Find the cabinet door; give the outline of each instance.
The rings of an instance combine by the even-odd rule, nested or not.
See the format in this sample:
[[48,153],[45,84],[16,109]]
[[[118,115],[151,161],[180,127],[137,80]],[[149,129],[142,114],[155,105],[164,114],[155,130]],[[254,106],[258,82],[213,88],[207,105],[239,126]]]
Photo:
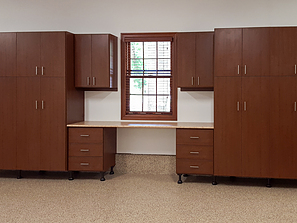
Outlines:
[[214,131],[214,174],[224,176],[241,176],[241,109],[241,77],[215,77],[215,84],[214,101],[215,99],[214,122],[215,126]]
[[244,77],[242,80],[242,100],[243,104],[242,111],[242,176],[247,177],[269,177],[269,114],[270,110],[269,101],[269,77]]
[[0,76],[16,76],[16,59],[17,61],[16,52],[16,33],[0,33]]
[[242,29],[215,29],[215,65],[214,70],[215,76],[240,76],[242,73],[241,65],[242,63]]
[[270,176],[273,178],[297,178],[297,137],[296,128],[297,112],[295,112],[294,103],[297,99],[296,94],[296,79],[293,77],[271,77],[270,86],[270,90],[271,94],[270,99],[270,150]]
[[43,76],[64,77],[65,75],[65,44],[66,42],[65,37],[65,33],[63,32],[44,32],[46,33],[41,33],[41,73]]
[[17,75],[20,76],[32,76],[41,75],[40,58],[40,48],[41,42],[40,33],[17,33]]
[[99,34],[101,35],[92,35],[92,56],[91,60],[92,60],[91,64],[92,68],[91,67],[92,75],[91,85],[92,87],[101,88],[110,88],[110,53],[109,49],[110,45],[109,39],[109,35],[105,35]]
[[213,60],[214,56],[213,51],[213,43],[214,45],[213,39],[214,33],[212,32],[207,32],[205,33],[197,33],[196,36],[196,77],[195,84],[199,87],[213,87],[214,80],[213,69]]
[[42,105],[40,115],[41,113],[41,127],[40,131],[41,135],[40,162],[40,170],[61,171],[66,171],[66,141],[67,137],[66,130],[66,121],[65,90],[65,78],[53,78],[41,77],[41,101]]
[[297,36],[297,29],[294,27],[284,27],[280,28],[270,28],[270,45],[269,43],[270,51],[270,72],[271,76],[288,75],[295,75],[296,69],[295,71],[295,66],[297,63],[297,58],[296,54],[297,46],[296,40]]
[[177,64],[178,86],[181,87],[194,87],[195,83],[196,83],[194,79],[195,77],[195,61],[196,63],[195,54],[196,53],[195,48],[196,34],[194,33],[178,33],[177,36]]
[[18,77],[17,80],[17,169],[24,170],[39,170],[40,166],[40,111],[41,107],[40,96],[40,77]]
[[75,86],[78,87],[90,87],[91,79],[91,56],[92,42],[91,35],[75,35]]
[[16,77],[0,77],[0,124],[1,128],[0,129],[0,169],[5,169],[12,170],[16,169],[16,154],[17,156],[16,149],[16,114],[17,110],[16,103]]
[[118,53],[117,49],[118,43],[118,39],[116,36],[110,35],[110,87],[114,89],[117,89],[117,85],[118,67]]
[[243,54],[242,75],[253,76],[269,76],[269,28],[247,28],[243,30]]

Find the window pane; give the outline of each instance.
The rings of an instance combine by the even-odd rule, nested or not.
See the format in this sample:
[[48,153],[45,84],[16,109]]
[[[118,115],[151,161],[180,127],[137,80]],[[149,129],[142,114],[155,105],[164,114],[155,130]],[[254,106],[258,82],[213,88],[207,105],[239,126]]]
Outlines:
[[156,112],[156,97],[154,96],[143,96],[143,109],[144,113],[146,111]]
[[130,94],[142,94],[142,78],[130,78]]
[[170,79],[168,78],[158,78],[157,81],[157,94],[166,94],[170,95]]
[[142,95],[130,95],[130,111],[140,111],[141,113],[142,109]]
[[170,98],[172,97],[168,96],[157,96],[157,112],[170,112]]
[[158,42],[158,58],[171,58],[171,42]]
[[167,70],[167,71],[171,70],[171,68],[170,59],[159,59],[158,62],[158,70],[164,70],[162,71]]
[[143,58],[143,42],[131,42],[130,45],[130,49],[131,53],[130,58]]
[[156,94],[156,78],[144,78],[144,94]]
[[156,42],[144,42],[144,58],[156,58]]
[[154,75],[155,77],[156,73],[156,59],[144,59],[144,69],[146,70],[145,75]]

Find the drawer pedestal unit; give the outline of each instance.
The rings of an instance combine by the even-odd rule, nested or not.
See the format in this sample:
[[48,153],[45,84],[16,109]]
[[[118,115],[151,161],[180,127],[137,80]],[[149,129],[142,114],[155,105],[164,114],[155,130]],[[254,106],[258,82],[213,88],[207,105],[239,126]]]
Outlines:
[[179,176],[178,184],[181,184],[182,182],[181,178],[182,174],[209,175],[213,175],[213,130],[208,130],[186,129],[176,129],[176,171]]
[[110,169],[110,174],[113,174],[113,168],[115,165],[116,139],[116,128],[68,128],[68,138],[69,142],[68,155],[68,170],[70,171],[70,175],[69,180],[73,180],[73,171],[97,171],[101,173],[101,181],[105,181],[104,173]]

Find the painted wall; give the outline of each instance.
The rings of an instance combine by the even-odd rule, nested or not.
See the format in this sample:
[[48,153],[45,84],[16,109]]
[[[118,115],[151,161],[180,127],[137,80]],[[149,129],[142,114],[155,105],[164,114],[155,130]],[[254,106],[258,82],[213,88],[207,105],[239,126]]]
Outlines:
[[[297,26],[297,0],[291,0],[191,0],[86,0],[0,0],[0,31],[51,31],[58,30],[76,33],[111,33],[119,37],[121,32],[159,32],[192,31],[211,31],[215,28],[224,27],[276,26]],[[118,129],[118,153],[157,154],[175,154],[175,130],[137,129]],[[213,92],[182,92],[178,91],[178,121],[184,121],[213,122]],[[120,120],[120,80],[119,83],[119,92],[85,92],[85,120]],[[119,65],[119,80],[120,78],[120,63]]]

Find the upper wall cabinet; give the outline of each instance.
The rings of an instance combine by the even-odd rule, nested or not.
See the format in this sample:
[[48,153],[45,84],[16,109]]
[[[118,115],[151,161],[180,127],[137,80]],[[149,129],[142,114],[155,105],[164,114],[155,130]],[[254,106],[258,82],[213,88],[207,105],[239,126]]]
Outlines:
[[177,33],[177,64],[178,86],[182,88],[182,90],[207,90],[213,88],[213,40],[214,32],[205,32],[201,33]]
[[16,57],[17,59],[16,52],[16,33],[0,33],[0,76],[16,76]]
[[276,28],[270,28],[270,72],[272,76],[279,76],[285,75],[287,76],[292,75],[296,75],[297,55],[297,31],[296,27],[281,27]]
[[66,44],[65,36],[65,32],[45,32],[41,33],[35,32],[37,33],[17,33],[17,66],[18,76],[34,76],[61,77],[65,76],[65,42]]
[[117,37],[110,34],[79,34],[75,36],[75,86],[81,88],[92,90],[117,90]]
[[241,28],[239,29],[215,29],[215,76],[269,76],[269,28]]

